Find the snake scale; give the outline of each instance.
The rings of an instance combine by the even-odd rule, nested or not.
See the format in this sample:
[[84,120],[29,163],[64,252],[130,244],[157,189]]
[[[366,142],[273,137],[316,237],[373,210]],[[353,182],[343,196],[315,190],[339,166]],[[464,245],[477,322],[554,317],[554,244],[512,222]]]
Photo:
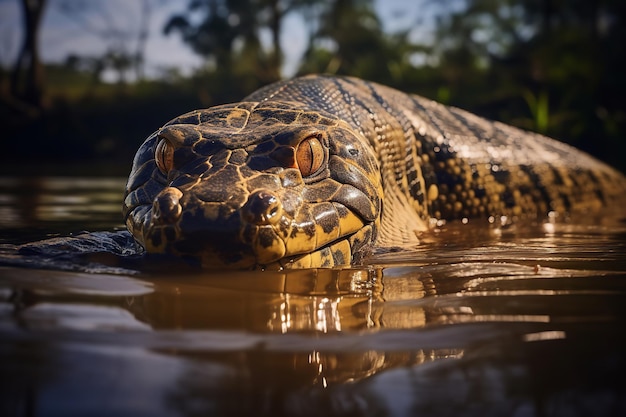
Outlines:
[[372,248],[418,245],[417,232],[426,230],[434,219],[542,219],[550,212],[572,215],[592,213],[625,200],[626,180],[621,173],[568,145],[414,95],[355,78],[313,75],[271,84],[234,103],[194,111],[175,118],[147,138],[137,152],[127,184],[123,210],[128,229],[149,253],[166,253],[194,261],[211,268],[284,268],[329,267],[359,262]]

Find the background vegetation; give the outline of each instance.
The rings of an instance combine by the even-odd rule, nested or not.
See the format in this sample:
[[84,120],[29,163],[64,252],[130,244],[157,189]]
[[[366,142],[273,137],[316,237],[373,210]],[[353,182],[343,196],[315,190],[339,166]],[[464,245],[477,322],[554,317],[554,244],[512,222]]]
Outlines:
[[[187,12],[171,17],[162,31],[171,36],[181,36],[205,64],[189,77],[172,72],[148,79],[142,74],[142,48],[131,51],[126,47],[111,48],[102,56],[68,56],[63,65],[43,65],[39,59],[37,38],[43,11],[49,6],[45,0],[22,0],[24,40],[17,62],[0,72],[0,115],[3,127],[2,173],[44,170],[49,165],[88,164],[93,174],[101,168],[105,173],[124,175],[129,169],[134,152],[145,137],[169,119],[188,110],[237,100],[263,85],[282,78],[283,54],[280,39],[286,16],[294,12],[304,16],[309,36],[308,45],[299,63],[298,74],[329,73],[357,76],[468,109],[474,113],[561,139],[587,151],[626,172],[626,2],[613,0],[418,0],[433,17],[431,36],[416,39],[414,27],[392,33],[386,31],[370,0],[189,0]],[[89,3],[76,0],[61,3],[69,14]],[[104,83],[101,74],[106,70],[119,72],[118,83]],[[139,46],[148,32],[140,31]]]

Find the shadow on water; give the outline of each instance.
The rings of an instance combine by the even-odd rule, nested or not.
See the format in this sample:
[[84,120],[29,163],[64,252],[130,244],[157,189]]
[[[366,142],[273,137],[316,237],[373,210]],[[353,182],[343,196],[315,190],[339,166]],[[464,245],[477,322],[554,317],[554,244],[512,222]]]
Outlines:
[[[495,227],[469,225],[448,225],[423,236],[424,246],[412,252],[378,253],[364,267],[278,272],[204,272],[157,268],[131,275],[118,268],[103,268],[100,273],[17,267],[5,261],[0,270],[0,415],[130,415],[134,416],[279,415],[578,416],[618,416],[626,414],[626,358],[626,237],[624,226],[563,224]],[[23,240],[5,223],[3,227],[4,250]],[[104,213],[92,223],[64,225],[65,231],[91,229],[112,214]],[[35,219],[41,229],[54,230],[44,219]],[[21,231],[36,229],[24,222]],[[109,230],[118,223],[108,221]]]
[[30,177],[0,177],[0,243],[22,243],[46,237],[50,237],[88,229],[95,230],[123,227],[121,203],[126,178],[114,178]]

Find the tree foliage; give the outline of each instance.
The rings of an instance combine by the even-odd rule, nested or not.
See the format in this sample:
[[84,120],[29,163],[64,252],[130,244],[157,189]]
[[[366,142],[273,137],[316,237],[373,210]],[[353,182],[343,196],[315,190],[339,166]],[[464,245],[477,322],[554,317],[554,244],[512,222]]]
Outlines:
[[[165,34],[178,33],[193,50],[206,59],[206,66],[197,74],[205,81],[213,99],[217,101],[233,100],[261,86],[281,78],[282,51],[280,43],[280,34],[285,16],[293,10],[309,6],[314,0],[189,0],[187,12],[171,17],[164,29]],[[264,29],[271,33],[271,47],[262,46],[261,33]],[[230,86],[230,91],[219,91],[222,86]]]
[[442,18],[438,31],[440,64],[444,85],[450,90],[450,102],[470,109],[489,117],[560,138],[597,155],[624,169],[625,165],[621,155],[626,154],[626,106],[623,99],[626,93],[626,83],[623,76],[626,69],[626,56],[618,51],[626,41],[626,6],[621,2],[602,0],[592,2],[577,0],[536,0],[524,2],[483,0],[465,0],[465,8]]
[[[308,30],[309,40],[298,66],[298,73],[330,73],[361,77],[462,107],[484,116],[553,136],[582,148],[626,171],[626,104],[626,55],[622,52],[626,39],[626,3],[610,0],[530,0],[523,2],[509,0],[417,0],[425,16],[434,14],[434,22],[427,31],[430,36],[415,38],[413,31],[426,26],[425,20],[393,32],[385,31],[372,0],[189,0],[184,12],[171,17],[163,29],[165,33],[181,37],[195,53],[204,58],[205,65],[190,77],[173,76],[170,80],[179,92],[191,95],[187,101],[207,106],[237,100],[263,85],[282,78],[283,46],[286,17],[299,14]],[[102,71],[102,65],[86,65],[111,58],[104,55],[100,61],[91,57],[75,57],[68,61],[67,71]],[[167,97],[163,97],[159,111],[172,116],[188,109],[167,108]],[[125,129],[109,134],[125,144],[142,139],[123,137]],[[129,85],[126,96],[143,90]],[[144,118],[139,107],[135,119],[139,124]],[[91,101],[98,98],[89,93]]]
[[299,74],[312,73],[329,73],[355,76],[391,85],[400,86],[403,73],[410,70],[408,59],[410,53],[420,49],[419,46],[411,45],[407,38],[407,31],[391,35],[383,32],[381,21],[376,14],[371,0],[336,0],[327,3],[327,7],[321,13],[319,19],[319,29],[313,33],[299,70]]

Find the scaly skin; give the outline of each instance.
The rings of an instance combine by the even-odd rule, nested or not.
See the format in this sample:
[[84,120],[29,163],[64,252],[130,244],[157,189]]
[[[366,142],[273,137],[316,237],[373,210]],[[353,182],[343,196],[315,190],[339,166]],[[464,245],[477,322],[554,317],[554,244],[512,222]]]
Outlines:
[[149,252],[167,253],[199,260],[205,267],[254,268],[327,267],[355,263],[373,247],[418,245],[416,232],[427,229],[430,219],[451,219],[506,216],[513,218],[541,218],[551,211],[569,215],[595,212],[625,199],[626,180],[621,173],[573,148],[545,137],[481,118],[464,111],[358,79],[323,76],[310,76],[268,85],[237,103],[191,112],[174,119],[149,137],[138,150],[126,190],[124,209],[128,229]]

